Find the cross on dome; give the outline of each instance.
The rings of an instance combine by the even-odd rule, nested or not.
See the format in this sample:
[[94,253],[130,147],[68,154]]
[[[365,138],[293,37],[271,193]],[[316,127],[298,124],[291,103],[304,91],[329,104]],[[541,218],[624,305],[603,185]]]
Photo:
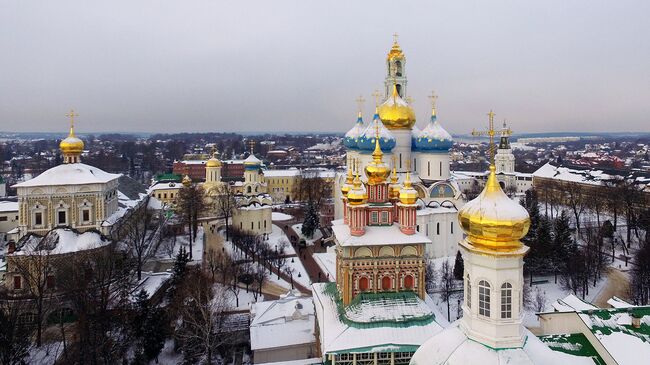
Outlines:
[[363,104],[364,104],[366,100],[364,99],[362,95],[359,95],[355,100],[355,101],[357,104],[358,108],[358,112],[361,113],[362,113],[363,108]]
[[381,92],[377,89],[375,89],[375,90],[371,95],[374,97],[375,101],[375,106],[377,107],[379,105],[381,96]]
[[70,118],[70,124],[72,130],[74,127],[74,118],[79,116],[79,114],[76,114],[72,108],[69,113],[65,114],[67,115],[65,116]]
[[487,135],[489,138],[489,145],[490,165],[494,166],[494,160],[495,150],[494,137],[496,133],[494,127],[494,117],[496,114],[491,110],[487,114],[489,118],[489,122],[488,129],[483,131],[479,131],[473,130],[472,133],[473,136],[482,136]]

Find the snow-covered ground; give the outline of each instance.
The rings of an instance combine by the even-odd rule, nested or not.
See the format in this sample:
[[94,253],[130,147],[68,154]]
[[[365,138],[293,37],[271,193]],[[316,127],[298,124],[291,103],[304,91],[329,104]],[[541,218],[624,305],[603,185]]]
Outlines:
[[275,221],[284,221],[293,219],[293,216],[284,213],[278,212],[272,212],[272,220]]
[[[161,242],[155,255],[155,258],[161,261],[174,261],[181,247],[184,247],[188,253],[189,251],[189,238],[187,233],[176,236],[175,244],[173,241],[174,237],[165,237],[162,243]],[[197,236],[195,242],[192,243],[192,262],[196,263],[202,261],[204,248],[204,231],[203,227],[199,227],[197,231]]]
[[313,245],[315,241],[321,238],[322,238],[322,234],[320,230],[315,230],[312,238],[309,238],[303,235],[301,231],[302,226],[302,222],[298,224],[292,225],[292,227],[296,233],[297,234],[299,235],[299,238],[304,238],[307,243],[307,245]]
[[[234,293],[228,289],[224,290],[226,294],[228,301],[228,306],[230,310],[248,310],[251,304],[258,302],[264,301],[264,296],[258,296],[256,301],[254,294],[253,296],[252,287],[247,293],[245,287],[241,287],[239,292],[238,297],[239,298],[235,297]],[[223,285],[219,283],[215,283],[214,287],[221,286]],[[239,305],[237,305],[237,298],[239,300]]]
[[286,264],[286,268],[291,269],[293,274],[293,280],[308,288],[312,284],[308,274],[303,265],[301,260],[297,257],[293,257],[291,258],[287,258]]

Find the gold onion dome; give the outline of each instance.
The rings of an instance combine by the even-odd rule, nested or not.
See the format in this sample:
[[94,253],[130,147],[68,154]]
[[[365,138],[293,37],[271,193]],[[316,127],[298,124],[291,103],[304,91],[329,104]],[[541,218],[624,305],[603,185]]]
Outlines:
[[357,174],[353,181],[353,186],[350,190],[347,195],[348,203],[350,205],[360,205],[365,203],[367,199],[367,194],[363,187],[357,170]]
[[217,157],[217,155],[216,151],[213,151],[212,154],[211,158],[207,161],[206,166],[206,167],[211,168],[222,167],[222,163],[221,162]]
[[388,177],[390,173],[390,168],[382,161],[383,153],[380,148],[378,126],[376,126],[375,148],[372,154],[373,161],[365,167],[365,173],[368,180],[368,185],[375,185],[380,184],[385,182]]
[[59,145],[61,152],[65,155],[79,155],[83,152],[84,144],[82,140],[77,137],[74,132],[74,126],[71,125],[68,137],[62,140]]
[[354,178],[353,177],[351,168],[348,168],[347,175],[345,183],[341,186],[341,192],[343,196],[345,198],[352,187]]
[[186,174],[183,178],[182,180],[182,184],[187,187],[188,186],[192,183],[192,179]]
[[508,251],[519,248],[522,244],[519,240],[526,235],[530,226],[530,219],[526,210],[520,205],[512,200],[503,192],[496,177],[495,166],[491,165],[488,179],[485,187],[479,196],[465,204],[460,210],[458,214],[461,227],[468,236],[468,241],[473,245],[487,249],[498,251]]
[[387,55],[387,60],[399,59],[403,59],[404,57],[403,51],[397,41],[398,40],[394,40],[393,44],[390,50]]
[[398,178],[396,172],[395,162],[393,162],[393,167],[391,177],[391,182],[389,188],[389,196],[391,199],[395,199],[399,198],[400,192],[400,186],[398,182]]
[[399,197],[401,203],[411,205],[416,203],[418,196],[417,191],[413,188],[412,183],[410,179],[410,174],[411,173],[407,172],[405,180],[401,189],[400,188]]
[[396,85],[393,85],[392,95],[387,98],[378,108],[379,117],[388,130],[405,129],[412,129],[416,121],[415,113],[411,106],[404,100],[401,97],[397,91]]

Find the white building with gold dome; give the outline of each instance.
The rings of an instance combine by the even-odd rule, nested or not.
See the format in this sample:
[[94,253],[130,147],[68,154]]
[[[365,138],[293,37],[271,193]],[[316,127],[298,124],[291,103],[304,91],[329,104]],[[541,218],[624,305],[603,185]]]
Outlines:
[[525,209],[507,196],[501,188],[497,178],[495,167],[492,163],[486,186],[478,197],[464,205],[459,214],[461,225],[467,236],[460,244],[464,260],[464,292],[463,317],[442,331],[435,334],[416,351],[411,361],[411,365],[476,364],[566,364],[595,364],[591,357],[569,354],[564,352],[580,353],[574,349],[551,348],[523,327],[523,259],[528,250],[520,241],[526,234],[530,225],[530,219]]
[[109,173],[95,167],[80,162],[85,143],[74,134],[74,114],[70,113],[71,123],[68,137],[60,141],[60,149],[63,156],[63,163],[46,171],[34,178],[14,185],[17,190],[19,206],[19,225],[13,236],[16,242],[28,233],[43,235],[55,228],[65,226],[81,231],[94,229],[108,236],[113,226],[126,211],[120,207],[120,193],[119,188],[121,174]]
[[232,222],[232,226],[236,229],[249,234],[267,236],[272,233],[272,207],[273,201],[271,197],[267,192],[267,186],[262,168],[262,162],[252,152],[244,161],[244,181],[235,183],[233,187],[237,193],[236,198],[237,204],[237,208],[233,214]]
[[[365,124],[360,110],[355,125],[345,134],[344,143],[346,147],[348,169],[355,167],[355,161],[359,161],[359,169],[364,170],[372,161],[372,153],[375,142],[375,128],[379,128],[379,145],[391,169],[395,168],[398,182],[404,180],[407,171],[412,171],[413,187],[417,193],[417,218],[416,231],[427,236],[433,242],[427,249],[429,257],[440,257],[454,255],[457,250],[457,242],[463,237],[456,216],[458,209],[463,205],[462,192],[450,174],[450,160],[449,151],[453,143],[452,136],[443,128],[438,120],[435,102],[437,97],[432,95],[432,112],[426,125],[421,129],[416,126],[416,114],[407,101],[406,57],[395,39],[386,59],[387,71],[384,82],[385,86],[383,102],[377,104],[372,123]],[[345,174],[340,174],[336,180],[336,195],[335,217],[340,219],[343,215],[340,189],[345,181]],[[367,179],[362,179],[365,185]]]

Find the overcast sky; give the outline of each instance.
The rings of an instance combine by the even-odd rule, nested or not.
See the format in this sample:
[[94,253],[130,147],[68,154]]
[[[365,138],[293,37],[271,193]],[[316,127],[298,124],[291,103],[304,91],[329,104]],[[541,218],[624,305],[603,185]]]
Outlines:
[[[439,120],[451,133],[464,133],[486,125],[486,113],[493,108],[499,121],[506,117],[516,132],[595,131],[650,131],[650,1],[595,0],[497,1],[228,1],[64,1],[0,0],[0,131],[63,131],[67,128],[66,112],[73,107],[80,115],[77,126],[78,132],[281,131],[347,131],[356,120],[355,98],[360,94],[370,101],[372,91],[382,85],[385,74],[385,57],[396,31],[407,58],[408,94],[412,96],[420,127],[428,121],[429,107],[427,96],[433,88],[438,95]],[[364,116],[370,120],[374,105],[367,101]]]

